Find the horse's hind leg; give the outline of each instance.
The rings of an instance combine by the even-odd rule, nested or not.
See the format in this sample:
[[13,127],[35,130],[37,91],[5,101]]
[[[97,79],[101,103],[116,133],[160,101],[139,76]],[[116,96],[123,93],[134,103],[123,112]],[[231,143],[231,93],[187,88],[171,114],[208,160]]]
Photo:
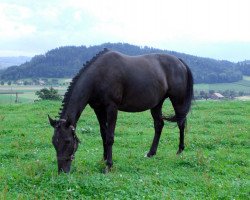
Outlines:
[[164,122],[162,118],[162,104],[164,103],[160,103],[160,104],[152,109],[151,110],[151,114],[153,118],[154,122],[154,126],[155,132],[154,138],[149,152],[147,153],[147,157],[151,157],[155,155],[157,150],[157,149],[161,134],[164,124]]
[[183,151],[185,147],[184,142],[184,132],[186,124],[186,117],[187,113],[185,113],[184,108],[185,104],[183,103],[178,103],[180,102],[173,100],[175,99],[171,99],[171,101],[175,111],[175,119],[177,123],[179,130],[180,134],[179,141],[179,148],[177,152],[177,154],[179,154]]
[[181,121],[177,122],[179,129],[180,133],[179,144],[179,148],[177,152],[177,154],[179,154],[183,151],[185,147],[184,142],[184,133],[186,122],[186,116],[185,119],[184,119]]

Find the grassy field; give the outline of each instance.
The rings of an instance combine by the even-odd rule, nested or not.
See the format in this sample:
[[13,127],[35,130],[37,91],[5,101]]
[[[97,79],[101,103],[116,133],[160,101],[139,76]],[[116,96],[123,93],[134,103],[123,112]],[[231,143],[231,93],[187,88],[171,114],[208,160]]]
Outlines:
[[[16,94],[1,94],[1,93],[8,92],[19,92],[22,93],[18,95],[18,102],[21,103],[29,103],[33,102],[39,98],[35,95],[36,90],[37,91],[40,90],[45,87],[45,86],[19,86],[15,85],[11,86],[3,85],[5,86],[0,86],[0,100],[0,104],[7,104],[5,103],[11,104],[15,103],[16,98]],[[59,94],[61,94],[63,95],[67,89],[67,86],[56,86],[52,88],[54,88],[58,90]],[[46,86],[48,88],[51,86]]]
[[233,90],[237,92],[241,91],[249,94],[250,92],[250,78],[249,76],[245,76],[244,75],[243,80],[237,82],[229,83],[225,83],[207,84],[195,84],[194,88],[198,91],[206,91],[213,90],[219,92],[217,91]]
[[[72,173],[68,175],[64,174],[58,176],[57,171],[55,152],[51,143],[52,129],[47,122],[47,113],[56,116],[61,102],[52,102],[47,101],[30,104],[24,104],[0,105],[0,133],[1,137],[0,144],[0,199],[179,199],[249,199],[250,193],[250,134],[250,122],[249,118],[250,108],[249,102],[237,101],[196,101],[188,120],[188,132],[186,136],[186,148],[181,156],[176,156],[178,144],[178,130],[175,124],[165,123],[157,155],[152,158],[144,158],[145,153],[149,150],[153,136],[153,124],[149,112],[138,113],[134,114],[120,112],[117,124],[114,148],[114,166],[112,172],[106,175],[101,173],[105,163],[101,162],[102,152],[102,144],[97,121],[92,110],[88,106],[84,111],[77,126],[77,133],[81,141],[72,169]],[[172,112],[168,102],[164,109],[168,113]]]
[[[5,86],[0,86],[0,104],[7,103],[11,104],[15,103],[16,98],[16,94],[1,94],[2,92],[11,91],[17,92],[21,92],[23,93],[18,95],[18,102],[23,103],[33,102],[38,98],[35,94],[36,91],[40,90],[45,87],[43,86],[22,86],[14,85],[10,86],[4,85]],[[236,82],[232,83],[210,84],[196,84],[194,85],[194,89],[199,92],[200,91],[204,91],[208,92],[210,90],[218,91],[233,90],[237,92],[241,91],[250,94],[250,77],[248,76],[244,76],[243,80]],[[54,88],[58,90],[60,94],[64,94],[67,89],[67,86],[55,86]],[[62,84],[70,81],[70,79],[58,79],[58,82]],[[47,80],[51,81],[51,78]],[[48,87],[50,86],[45,86]]]
[[[20,103],[24,103],[33,102],[38,98],[35,94],[36,91],[40,90],[45,87],[43,86],[20,86],[14,85],[10,86],[4,85],[5,86],[0,86],[0,104],[4,104],[7,103],[11,104],[15,103],[16,98],[16,94],[1,94],[2,92],[11,91],[17,92],[21,92],[23,93],[18,95],[18,102]],[[200,91],[204,91],[209,92],[209,90],[213,90],[219,92],[217,91],[233,90],[237,92],[241,91],[250,94],[250,78],[249,76],[245,76],[243,80],[233,83],[210,84],[195,84],[194,89],[199,92]],[[57,87],[53,87],[58,90],[60,94],[64,94],[67,89],[67,86],[55,86]],[[62,81],[69,81],[69,79],[58,79],[60,84],[64,82]]]

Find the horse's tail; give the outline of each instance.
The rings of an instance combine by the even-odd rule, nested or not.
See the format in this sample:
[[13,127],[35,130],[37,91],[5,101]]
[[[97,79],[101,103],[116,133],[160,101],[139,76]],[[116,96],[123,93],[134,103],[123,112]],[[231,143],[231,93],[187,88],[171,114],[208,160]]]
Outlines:
[[194,81],[192,73],[189,67],[183,60],[179,58],[180,61],[186,66],[187,72],[187,82],[186,95],[186,99],[185,112],[187,115],[190,110],[192,103],[192,102],[194,98],[194,94],[193,87]]
[[[186,94],[184,102],[181,106],[181,109],[179,110],[175,110],[175,115],[173,116],[167,117],[163,117],[163,119],[168,121],[173,122],[181,123],[185,122],[186,117],[191,108],[192,102],[192,101],[194,98],[193,86],[194,82],[192,73],[190,69],[186,63],[181,59],[179,57],[179,60],[183,63],[186,68],[187,72],[187,81],[186,90]],[[174,103],[174,102],[170,99],[172,102],[173,105]]]

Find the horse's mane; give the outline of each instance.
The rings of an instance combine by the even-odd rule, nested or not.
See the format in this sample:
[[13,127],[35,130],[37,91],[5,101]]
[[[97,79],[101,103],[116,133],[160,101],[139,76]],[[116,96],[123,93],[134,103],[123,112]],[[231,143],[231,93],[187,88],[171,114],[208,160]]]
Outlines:
[[64,98],[62,102],[61,109],[60,107],[61,112],[59,112],[59,115],[61,119],[65,113],[66,109],[68,105],[69,100],[72,94],[73,90],[74,87],[80,77],[86,70],[87,69],[102,55],[109,51],[107,48],[104,48],[104,49],[96,54],[91,60],[86,62],[77,74],[72,80],[64,96]]

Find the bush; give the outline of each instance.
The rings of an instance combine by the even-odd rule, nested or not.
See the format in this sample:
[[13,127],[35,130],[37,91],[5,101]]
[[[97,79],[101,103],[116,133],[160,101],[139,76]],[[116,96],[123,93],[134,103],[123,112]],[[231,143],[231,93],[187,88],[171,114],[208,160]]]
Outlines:
[[36,93],[35,93],[40,99],[45,100],[60,100],[63,98],[59,95],[61,94],[58,94],[58,90],[55,89],[51,87],[49,89],[45,88],[41,89],[40,91],[36,91]]

